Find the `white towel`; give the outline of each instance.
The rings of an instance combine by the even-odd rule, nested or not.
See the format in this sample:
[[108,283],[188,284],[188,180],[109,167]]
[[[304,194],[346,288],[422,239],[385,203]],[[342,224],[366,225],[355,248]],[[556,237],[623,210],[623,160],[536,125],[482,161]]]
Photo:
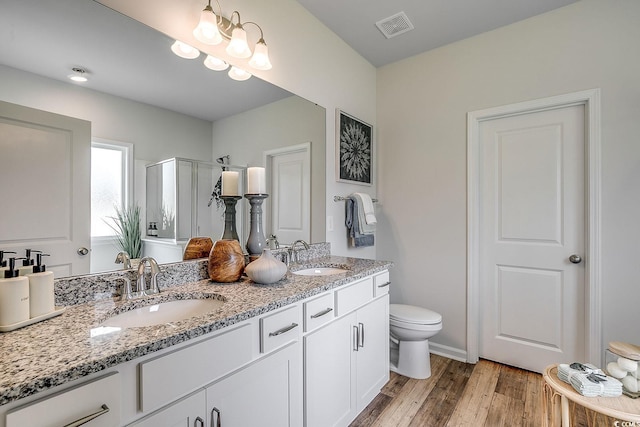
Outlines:
[[377,223],[377,220],[375,216],[373,203],[372,199],[369,194],[365,193],[353,193],[358,197],[359,197],[364,211],[366,224],[373,225]]
[[[571,368],[569,364],[560,364],[558,367],[558,378],[563,381],[572,385],[575,390],[586,397],[598,397],[596,396],[613,397],[618,396],[622,394],[622,384],[614,378],[604,375],[602,371],[593,365],[589,364],[581,364],[583,370]],[[600,379],[596,381],[589,379],[589,375],[594,375]]]
[[366,224],[366,217],[363,205],[362,197],[360,197],[360,193],[353,193],[350,197],[354,202],[355,211],[357,211],[359,233],[365,235],[374,234],[376,230],[376,224]]

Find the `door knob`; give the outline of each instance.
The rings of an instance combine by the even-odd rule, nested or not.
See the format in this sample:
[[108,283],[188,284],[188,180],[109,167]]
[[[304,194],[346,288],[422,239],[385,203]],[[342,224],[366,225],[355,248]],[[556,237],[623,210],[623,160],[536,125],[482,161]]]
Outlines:
[[578,264],[582,261],[582,259],[579,255],[575,254],[574,254],[569,257],[569,260],[571,263]]
[[84,256],[88,254],[89,252],[89,250],[85,247],[81,247],[77,249],[78,256],[79,255]]

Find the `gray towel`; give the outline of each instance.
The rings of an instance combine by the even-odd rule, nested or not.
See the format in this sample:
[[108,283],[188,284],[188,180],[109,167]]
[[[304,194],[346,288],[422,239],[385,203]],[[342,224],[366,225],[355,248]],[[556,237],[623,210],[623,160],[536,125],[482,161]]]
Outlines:
[[347,198],[345,205],[345,225],[347,229],[349,245],[353,247],[362,247],[373,246],[375,242],[374,235],[372,234],[361,234],[359,227],[359,219],[356,204],[352,198]]

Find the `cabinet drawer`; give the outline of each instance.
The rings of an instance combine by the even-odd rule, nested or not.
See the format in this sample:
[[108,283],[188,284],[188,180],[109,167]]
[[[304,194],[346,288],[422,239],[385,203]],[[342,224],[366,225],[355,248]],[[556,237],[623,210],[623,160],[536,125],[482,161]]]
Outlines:
[[330,321],[334,318],[334,300],[333,293],[329,292],[304,303],[303,312],[304,310],[304,322],[305,332],[308,332]]
[[252,358],[252,333],[250,324],[246,324],[211,338],[205,341],[175,351],[140,364],[140,401],[141,409],[145,412],[156,409],[179,398],[248,363]]
[[338,289],[335,293],[336,316],[341,316],[365,304],[373,298],[373,281],[372,277],[367,277],[367,278],[346,286],[346,287]]
[[267,353],[293,340],[297,340],[299,336],[301,319],[299,305],[296,304],[291,307],[263,317],[260,320],[260,347],[262,353]]
[[376,297],[385,294],[389,294],[390,280],[390,276],[388,271],[384,271],[384,272],[374,275],[374,293]]
[[121,409],[121,385],[120,374],[116,372],[31,403],[13,410],[6,415],[6,427],[58,427],[72,423],[91,415],[95,415],[94,419],[87,422],[86,426],[97,427],[116,427],[120,425]]

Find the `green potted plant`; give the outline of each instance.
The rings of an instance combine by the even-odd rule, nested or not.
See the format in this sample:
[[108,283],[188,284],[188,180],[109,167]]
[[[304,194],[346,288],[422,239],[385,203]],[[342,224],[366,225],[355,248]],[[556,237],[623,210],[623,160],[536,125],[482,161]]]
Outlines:
[[127,253],[131,260],[138,259],[142,256],[142,241],[141,218],[141,208],[137,205],[121,208],[115,206],[116,216],[110,217],[113,222],[110,226],[116,233],[116,243],[119,249]]

